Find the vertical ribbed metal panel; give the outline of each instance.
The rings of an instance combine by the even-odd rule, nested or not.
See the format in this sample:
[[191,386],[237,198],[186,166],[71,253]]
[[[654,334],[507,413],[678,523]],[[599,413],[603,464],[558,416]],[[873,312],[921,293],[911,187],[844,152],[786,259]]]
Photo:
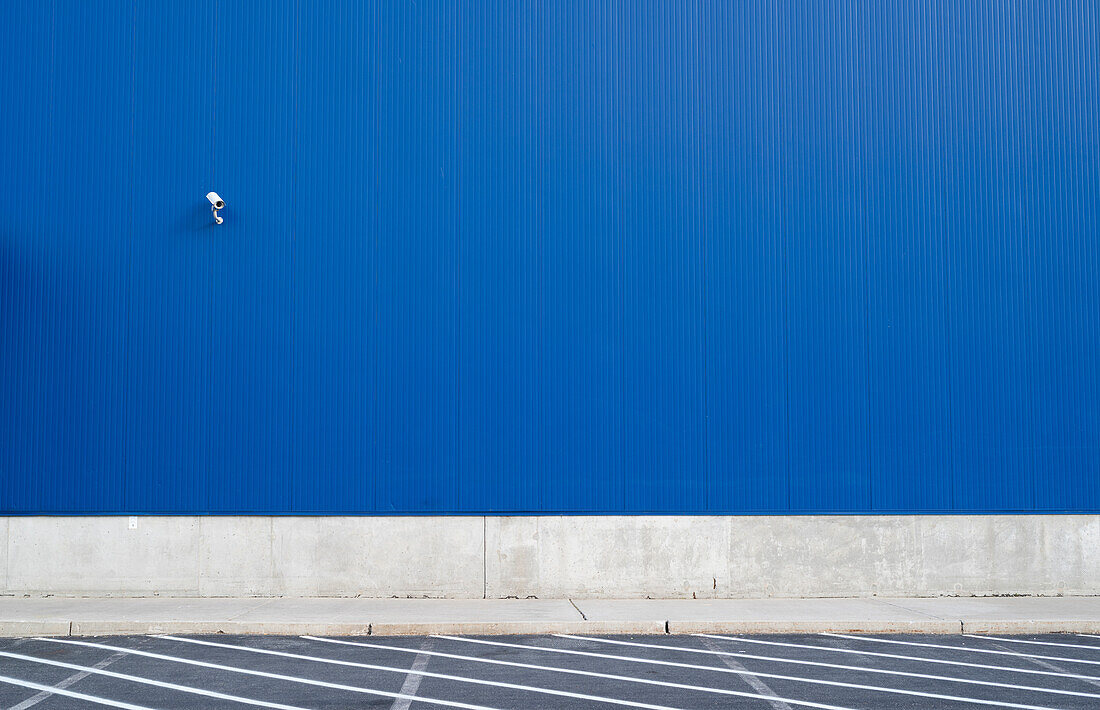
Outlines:
[[[701,512],[1100,511],[1100,288],[1100,25],[1095,2],[661,2],[656,0],[336,2],[177,0],[162,2],[9,3],[0,12],[0,210],[0,512]],[[213,188],[227,200],[224,225],[214,226],[203,195]]]
[[4,223],[0,228],[2,284],[0,334],[3,381],[0,484],[4,493],[1,507],[10,510],[98,510],[122,508],[127,450],[124,412],[128,402],[125,356],[130,327],[129,313],[132,175],[132,69],[134,65],[133,11],[130,5],[90,3],[7,4],[0,15],[0,60],[3,88],[0,133],[3,150],[0,189]]
[[859,169],[861,173],[858,206],[867,240],[867,303],[868,431],[871,480],[870,503],[875,511],[952,510],[952,457],[950,448],[949,355],[947,267],[952,249],[952,237],[945,229],[944,158],[946,126],[953,120],[942,95],[943,74],[950,68],[945,62],[944,13],[933,4],[914,5],[869,4],[862,8],[860,87],[858,94]]
[[705,310],[707,510],[787,510],[791,501],[790,398],[788,384],[788,241],[785,236],[781,197],[784,173],[780,158],[784,131],[780,82],[783,60],[779,54],[781,15],[776,3],[713,3],[702,21],[704,66],[702,112],[705,249],[703,253]]
[[292,272],[296,232],[295,213],[310,208],[296,200],[301,77],[298,71],[302,49],[300,38],[301,9],[298,2],[276,2],[260,9],[244,3],[217,2],[212,30],[214,37],[214,165],[209,186],[226,199],[225,224],[210,228],[212,297],[211,318],[210,388],[213,404],[209,424],[211,472],[218,476],[217,488],[209,491],[212,508],[289,510],[292,468],[291,353],[296,283]]
[[[128,253],[120,266],[129,282],[123,371],[103,374],[123,393],[124,408],[118,413],[106,413],[97,424],[106,438],[125,437],[123,503],[113,502],[107,509],[147,511],[187,511],[208,509],[210,492],[220,495],[218,476],[211,480],[210,426],[214,405],[211,389],[213,267],[218,234],[213,228],[209,207],[194,199],[181,203],[180,196],[210,189],[214,164],[214,47],[215,3],[181,0],[167,3],[135,3],[132,25],[126,31],[132,44],[133,64],[127,67],[129,98],[112,107],[131,135],[126,163],[125,203],[108,201],[81,210],[83,238],[98,240],[100,232],[121,219],[129,230]],[[61,194],[57,205],[64,210],[77,209]],[[92,98],[94,105],[105,106],[103,98]]]
[[[378,178],[384,150],[394,161],[393,142],[382,140],[380,49],[386,35],[377,6],[358,2],[324,3],[300,6],[294,52],[298,66],[294,161],[296,172],[292,213],[290,343],[289,415],[293,433],[288,461],[292,469],[289,510],[376,510],[377,477],[384,469],[381,442],[392,421],[383,402],[392,369],[393,314],[390,309],[390,268],[382,266],[385,243],[378,218],[383,181]],[[315,475],[320,470],[340,472],[336,475]]]

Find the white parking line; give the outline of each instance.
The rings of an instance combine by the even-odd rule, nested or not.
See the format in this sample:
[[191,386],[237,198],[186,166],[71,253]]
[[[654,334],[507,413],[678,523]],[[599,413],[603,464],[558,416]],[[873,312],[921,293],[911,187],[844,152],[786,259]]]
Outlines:
[[[862,672],[960,683],[965,684],[1021,690],[1062,695],[1067,695],[1100,699],[1100,694],[1094,693],[1037,687],[982,680],[865,667],[789,658],[765,656],[716,650],[711,650],[656,644],[648,644],[609,639],[561,634],[553,634],[558,637],[585,641],[650,649],[656,649],[757,660]],[[705,638],[727,639],[728,637],[706,635]],[[752,671],[743,670],[736,672],[755,675]]]
[[49,692],[53,694],[111,707],[122,708],[126,710],[154,710],[153,708],[117,701],[111,700],[69,690],[0,675],[0,683],[4,683],[38,691]]
[[[51,697],[52,693],[43,691],[12,707],[8,710],[26,710]],[[56,688],[66,688],[87,677],[91,672],[79,672],[71,675],[52,686]],[[103,660],[93,666],[96,669],[101,669],[124,657],[124,654],[115,653]],[[8,648],[16,647],[13,645]]]
[[[183,658],[96,643],[57,638],[36,637],[36,641],[74,645],[112,650],[145,657],[231,672],[333,689],[391,698],[408,697],[398,693],[353,686],[242,668]],[[461,708],[468,710],[499,710],[494,708],[453,701],[418,696],[412,699],[418,702]]]
[[[677,683],[673,682],[603,673],[578,669],[564,668],[472,656],[431,651],[430,655],[466,661],[583,676],[649,685],[743,697],[772,701],[782,701],[792,705],[815,708],[822,710],[853,710],[848,708],[807,701],[721,689]],[[303,635],[303,639],[341,645],[353,646],[392,651],[404,651],[415,652],[414,649],[362,642],[355,642]],[[448,639],[452,637],[440,636],[436,638]]]
[[[1056,664],[1039,659],[1029,658],[1024,660],[1030,664],[1035,666],[1039,666],[1050,670],[1062,672],[1064,668]],[[1084,682],[1095,687],[1100,688],[1100,680],[1093,680],[1084,680]],[[1004,648],[1006,647],[994,644],[995,647],[1000,648]]]
[[[753,688],[758,692],[776,695],[775,691],[761,679],[754,676],[743,675],[742,680]],[[727,655],[722,654],[718,659],[727,666],[732,669],[743,671],[749,670],[734,658],[733,654]],[[774,710],[792,710],[791,706],[785,702],[777,701],[768,702]],[[701,643],[716,651],[720,651],[716,643],[709,639],[704,639]]]
[[1087,660],[1039,655],[950,645],[903,641],[888,639],[832,633],[824,633],[823,636],[842,638],[852,640],[903,645],[932,648],[945,649],[956,651],[973,652],[1027,658],[1037,658],[1054,661],[1100,665],[1100,660]]
[[1100,681],[1100,676],[1093,676],[1063,672],[1045,671],[967,662],[944,659],[911,656],[854,649],[840,648],[785,642],[770,641],[740,637],[731,637],[707,634],[693,634],[700,637],[734,641],[745,643],[805,649],[903,660],[1007,672],[1078,679],[1090,682]]
[[1093,645],[1071,644],[1015,639],[992,636],[972,634],[961,634],[968,638],[985,639],[1011,643],[1039,645],[1057,647],[1083,649],[1095,651],[1100,651],[1100,646]]
[[1076,634],[1077,636],[1091,638],[1095,638],[1100,639],[1100,635],[1086,634]]
[[[420,671],[419,675],[434,678],[552,695],[652,710],[670,710],[669,706],[662,706],[613,698],[504,682],[492,681],[427,671]],[[162,635],[155,638],[199,645],[223,648],[334,665],[405,674],[410,671],[405,668],[399,668],[292,653],[259,648]],[[439,655],[434,652],[420,649],[402,649],[401,650],[426,655]]]
[[253,700],[248,698],[216,692],[190,686],[186,686],[162,681],[85,666],[19,654],[0,652],[0,656],[25,661],[80,671],[86,674],[94,674],[161,688],[208,697],[231,701],[278,710],[308,710],[297,706]]
[[[1003,702],[885,687],[760,672],[751,672],[750,674],[758,677],[820,685],[849,688],[946,700],[1002,707],[1022,708],[1028,710],[1053,710],[1047,707]],[[469,638],[438,635],[436,638],[472,643],[599,658],[621,661],[734,674],[743,674],[733,669],[640,658],[548,647],[523,645]],[[721,692],[714,690],[710,692]]]
[[[420,672],[424,670],[430,661],[430,656],[419,652],[414,660],[411,668],[399,692],[414,698],[424,677]],[[392,704],[390,710],[409,710],[412,700],[407,698],[397,698]],[[430,650],[432,640],[428,639],[422,646],[422,650]]]

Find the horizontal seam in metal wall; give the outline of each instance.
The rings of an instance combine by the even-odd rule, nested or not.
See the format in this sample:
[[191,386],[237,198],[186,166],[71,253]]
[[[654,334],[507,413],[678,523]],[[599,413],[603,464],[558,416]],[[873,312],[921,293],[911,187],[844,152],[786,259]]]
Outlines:
[[958,510],[904,510],[857,511],[701,511],[696,510],[674,511],[445,511],[390,511],[386,512],[326,511],[186,511],[74,511],[0,512],[0,517],[123,517],[127,516],[164,517],[369,517],[375,518],[402,517],[579,517],[760,517],[864,517],[887,516],[899,517],[930,516],[1010,515],[1023,516],[1062,515],[1100,515],[1100,509],[1056,509],[1046,510],[1024,509]]

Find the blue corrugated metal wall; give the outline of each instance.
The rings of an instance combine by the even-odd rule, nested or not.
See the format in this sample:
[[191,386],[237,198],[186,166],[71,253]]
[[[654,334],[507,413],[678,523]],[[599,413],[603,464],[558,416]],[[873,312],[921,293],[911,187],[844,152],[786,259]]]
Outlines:
[[[699,512],[1100,511],[1100,21],[1097,2],[734,2],[604,1],[232,2],[7,2],[0,12],[0,509],[4,512]],[[228,201],[224,225],[214,226],[203,196],[213,188]]]

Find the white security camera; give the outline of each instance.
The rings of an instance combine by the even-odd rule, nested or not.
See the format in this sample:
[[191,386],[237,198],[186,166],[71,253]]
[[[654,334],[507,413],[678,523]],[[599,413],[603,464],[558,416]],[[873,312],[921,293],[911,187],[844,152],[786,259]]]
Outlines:
[[225,201],[215,192],[211,190],[206,196],[212,207],[212,213],[214,214],[215,222],[218,224],[223,224],[223,219],[217,213],[217,211],[225,207]]

